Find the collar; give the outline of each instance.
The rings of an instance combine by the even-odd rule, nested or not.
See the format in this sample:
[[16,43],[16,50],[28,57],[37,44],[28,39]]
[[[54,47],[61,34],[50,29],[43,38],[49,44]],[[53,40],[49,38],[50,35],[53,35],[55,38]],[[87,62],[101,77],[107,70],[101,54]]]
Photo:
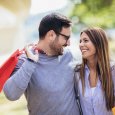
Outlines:
[[35,50],[39,50],[37,51],[42,54],[46,54],[43,50],[39,48],[35,48]]
[[[88,81],[89,84],[89,77],[90,71],[87,65],[85,65],[85,81]],[[97,86],[99,87],[101,84],[99,78],[99,74],[98,77]]]

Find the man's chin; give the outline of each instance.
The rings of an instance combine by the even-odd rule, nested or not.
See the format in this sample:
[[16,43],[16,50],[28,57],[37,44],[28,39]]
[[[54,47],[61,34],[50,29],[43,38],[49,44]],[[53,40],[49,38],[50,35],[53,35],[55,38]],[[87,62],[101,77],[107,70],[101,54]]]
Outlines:
[[58,51],[56,55],[58,55],[56,56],[63,55],[63,51],[60,51],[59,53]]
[[58,55],[63,55],[63,52],[62,52]]
[[64,48],[60,49],[59,55],[63,55],[63,53],[64,49],[62,49]]
[[55,54],[58,56],[63,55],[63,52],[59,52]]
[[54,54],[58,56],[60,55],[63,55],[63,51],[65,50],[61,49],[56,51],[57,53]]

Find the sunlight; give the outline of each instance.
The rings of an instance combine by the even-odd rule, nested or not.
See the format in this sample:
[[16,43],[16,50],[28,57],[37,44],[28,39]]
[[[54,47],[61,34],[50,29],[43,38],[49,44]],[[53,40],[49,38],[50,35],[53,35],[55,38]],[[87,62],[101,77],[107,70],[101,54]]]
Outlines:
[[30,12],[30,14],[34,14],[46,12],[54,10],[60,9],[66,6],[68,2],[67,0],[56,0],[58,1],[50,0],[40,0],[42,1],[36,0],[32,0]]

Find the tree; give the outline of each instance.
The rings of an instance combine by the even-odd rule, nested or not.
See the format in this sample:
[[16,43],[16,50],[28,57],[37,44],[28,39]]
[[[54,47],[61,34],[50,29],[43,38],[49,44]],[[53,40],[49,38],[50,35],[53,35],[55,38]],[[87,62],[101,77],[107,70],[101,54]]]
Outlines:
[[[76,18],[78,22],[78,23],[88,26],[99,26],[105,28],[111,28],[115,27],[115,0],[81,0],[83,1],[79,4],[76,3],[73,7],[70,14],[70,16],[73,20],[73,16],[75,20]],[[72,3],[74,1],[75,2],[75,0],[71,0]]]

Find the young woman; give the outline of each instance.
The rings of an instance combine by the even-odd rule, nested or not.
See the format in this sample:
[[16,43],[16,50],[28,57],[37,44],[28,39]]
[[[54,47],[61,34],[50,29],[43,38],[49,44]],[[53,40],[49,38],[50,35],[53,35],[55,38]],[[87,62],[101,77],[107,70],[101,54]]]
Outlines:
[[79,45],[82,55],[82,63],[81,65],[77,65],[75,69],[75,74],[76,82],[78,83],[78,87],[79,91],[81,104],[83,112],[84,115],[112,115],[112,109],[115,105],[115,66],[114,62],[111,62],[110,59],[109,55],[108,42],[106,34],[103,29],[94,27],[95,28],[88,28],[81,32],[80,36],[80,40]]

